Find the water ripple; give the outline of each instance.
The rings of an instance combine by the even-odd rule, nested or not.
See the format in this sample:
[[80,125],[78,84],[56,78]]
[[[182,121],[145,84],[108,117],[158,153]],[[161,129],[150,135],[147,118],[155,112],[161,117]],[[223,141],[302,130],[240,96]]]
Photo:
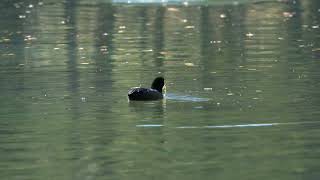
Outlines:
[[[238,128],[257,127],[265,127],[283,125],[294,125],[311,124],[320,123],[320,122],[316,121],[307,121],[305,122],[297,122],[279,123],[261,123],[245,124],[227,125],[216,125],[198,126],[181,126],[175,127],[173,128],[184,129],[194,129],[219,128]],[[164,127],[164,125],[160,124],[139,124],[141,125],[136,125],[136,127],[144,127],[149,128],[160,127]]]

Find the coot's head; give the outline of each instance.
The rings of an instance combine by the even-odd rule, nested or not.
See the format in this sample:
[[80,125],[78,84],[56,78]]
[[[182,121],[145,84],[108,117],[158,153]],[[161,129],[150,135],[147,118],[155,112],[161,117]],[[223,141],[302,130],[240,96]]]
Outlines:
[[151,86],[151,88],[156,90],[160,92],[161,94],[162,92],[162,91],[164,84],[164,78],[162,77],[156,77]]

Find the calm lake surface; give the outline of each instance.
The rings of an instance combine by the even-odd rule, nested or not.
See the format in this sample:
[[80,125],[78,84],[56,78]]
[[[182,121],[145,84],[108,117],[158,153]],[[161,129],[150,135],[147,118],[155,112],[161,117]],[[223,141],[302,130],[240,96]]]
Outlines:
[[[0,35],[0,179],[13,180],[83,180],[117,179],[122,180],[213,180],[318,180],[320,175],[320,0],[240,1],[213,1],[161,3],[150,3],[94,0],[77,0],[19,1],[1,1]],[[127,90],[140,85],[148,87],[156,76],[164,76],[166,80],[166,97],[163,101],[145,102],[127,102]]]

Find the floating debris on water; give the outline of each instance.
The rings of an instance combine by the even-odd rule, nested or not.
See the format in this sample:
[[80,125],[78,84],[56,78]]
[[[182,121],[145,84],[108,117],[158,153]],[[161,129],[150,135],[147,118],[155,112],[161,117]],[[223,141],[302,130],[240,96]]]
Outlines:
[[174,12],[178,12],[180,10],[176,8],[167,8],[168,11]]
[[19,18],[22,19],[26,18],[26,15],[19,15]]
[[258,69],[250,68],[246,70],[252,71],[256,71]]
[[38,39],[35,37],[30,36],[32,35],[26,35],[24,39],[24,41],[30,41]]
[[226,18],[226,14],[220,14],[220,18],[223,18],[221,19]]
[[146,49],[144,50],[140,50],[143,52],[153,52],[153,49]]
[[107,46],[102,46],[101,45],[100,50],[102,53],[107,53],[107,50],[108,52]]
[[205,91],[212,91],[214,89],[212,88],[204,88]]
[[210,41],[210,44],[220,44],[222,42],[218,40],[216,41],[215,39],[214,41]]
[[254,35],[254,34],[250,32],[245,35],[248,37],[253,37]]
[[192,63],[184,63],[184,65],[192,67],[192,66],[196,66]]
[[186,29],[194,29],[196,27],[194,26],[185,26]]
[[289,18],[293,17],[295,14],[295,12],[284,12],[282,13],[284,17]]
[[5,54],[2,54],[2,56],[15,56],[15,54],[13,53],[9,53]]

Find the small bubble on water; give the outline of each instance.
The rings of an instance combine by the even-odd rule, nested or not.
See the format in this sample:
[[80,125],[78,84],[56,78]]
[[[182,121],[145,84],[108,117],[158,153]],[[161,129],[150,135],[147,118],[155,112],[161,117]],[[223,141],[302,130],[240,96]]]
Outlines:
[[86,102],[86,97],[81,97],[81,101],[84,102]]

